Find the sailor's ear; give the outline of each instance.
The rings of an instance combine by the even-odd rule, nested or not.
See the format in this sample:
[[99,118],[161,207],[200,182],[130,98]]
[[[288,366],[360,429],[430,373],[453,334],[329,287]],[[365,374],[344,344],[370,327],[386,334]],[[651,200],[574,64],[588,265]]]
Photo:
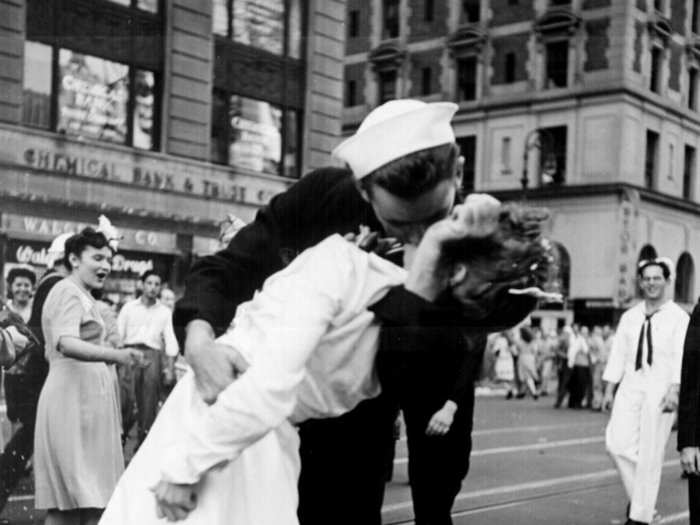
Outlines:
[[467,264],[462,262],[457,262],[459,263],[454,263],[450,269],[449,274],[448,282],[450,287],[454,287],[462,283],[466,279],[468,272],[468,268]]

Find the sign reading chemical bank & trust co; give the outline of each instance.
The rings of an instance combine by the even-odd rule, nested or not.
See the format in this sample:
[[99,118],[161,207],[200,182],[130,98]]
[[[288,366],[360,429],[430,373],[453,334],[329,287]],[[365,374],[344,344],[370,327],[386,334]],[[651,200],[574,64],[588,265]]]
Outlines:
[[108,144],[84,143],[69,139],[57,138],[27,131],[0,129],[0,162],[18,167],[29,168],[75,177],[121,183],[158,191],[179,193],[258,206],[264,205],[276,194],[284,190],[290,181],[285,181],[275,177],[245,173],[233,173],[228,169],[186,159],[175,159],[155,153],[137,151]]

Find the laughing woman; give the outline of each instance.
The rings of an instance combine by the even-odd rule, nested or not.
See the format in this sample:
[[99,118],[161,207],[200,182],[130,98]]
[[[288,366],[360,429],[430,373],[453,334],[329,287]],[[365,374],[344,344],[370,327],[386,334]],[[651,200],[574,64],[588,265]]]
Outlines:
[[42,313],[42,326],[45,337],[45,355],[50,364],[50,370],[39,399],[35,437],[35,464],[36,508],[48,510],[46,525],[93,524],[97,522],[124,468],[124,460],[121,447],[118,405],[112,377],[106,364],[114,363],[132,364],[140,359],[139,350],[116,350],[104,344],[104,324],[91,293],[102,288],[109,272],[112,252],[104,235],[88,228],[66,240],[65,251],[71,274],[55,285],[47,297]]

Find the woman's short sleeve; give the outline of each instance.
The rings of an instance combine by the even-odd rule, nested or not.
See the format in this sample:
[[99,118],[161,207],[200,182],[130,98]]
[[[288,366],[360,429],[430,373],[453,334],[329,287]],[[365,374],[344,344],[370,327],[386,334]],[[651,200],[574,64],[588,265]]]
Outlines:
[[53,336],[54,341],[57,343],[61,336],[80,337],[80,329],[81,323],[84,313],[84,308],[78,291],[70,287],[65,287],[56,299],[50,306],[51,310],[44,313],[45,317],[48,321],[50,325],[50,332]]

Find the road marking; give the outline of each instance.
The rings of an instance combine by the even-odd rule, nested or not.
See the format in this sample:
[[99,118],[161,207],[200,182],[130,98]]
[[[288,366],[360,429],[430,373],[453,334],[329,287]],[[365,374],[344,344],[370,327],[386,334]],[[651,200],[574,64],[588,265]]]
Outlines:
[[28,501],[34,499],[34,495],[20,495],[16,496],[10,496],[8,500],[8,502],[13,502]]
[[[525,483],[504,486],[488,489],[484,489],[468,492],[461,492],[456,496],[456,501],[508,494],[510,493],[536,489],[540,489],[552,487],[567,483],[589,482],[602,480],[606,478],[619,476],[617,470],[613,468],[584,474],[579,474]],[[407,501],[384,506],[383,511],[388,512],[405,509],[412,508],[412,501]],[[678,460],[674,459],[663,462],[663,468],[674,466],[678,467]]]
[[[604,442],[605,436],[595,436],[593,437],[554,441],[523,445],[502,447],[497,447],[472,451],[471,457],[478,457],[498,454],[502,454],[532,450],[541,450],[562,447],[600,443]],[[394,465],[406,464],[408,461],[408,457],[401,457],[394,460]]]
[[[591,422],[572,424],[573,423],[561,424],[556,424],[518,427],[514,426],[476,430],[472,431],[472,437],[499,434],[523,432],[536,432],[564,428],[568,429],[591,426],[598,426],[602,428],[603,426],[600,421],[591,421]],[[399,439],[401,441],[407,441],[405,436]]]
[[657,523],[661,525],[669,523],[673,523],[682,521],[686,521],[689,517],[689,511],[681,512],[661,518]]

